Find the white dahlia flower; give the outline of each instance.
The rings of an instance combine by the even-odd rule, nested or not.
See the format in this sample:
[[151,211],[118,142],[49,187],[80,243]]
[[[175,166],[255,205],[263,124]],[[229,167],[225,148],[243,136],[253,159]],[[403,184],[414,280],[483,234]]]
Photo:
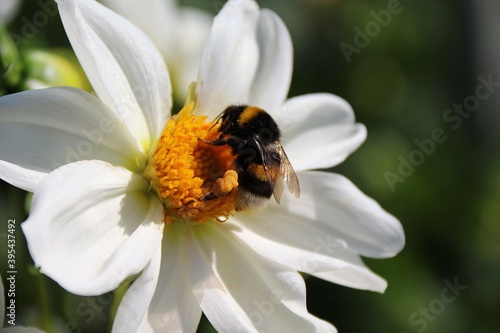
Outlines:
[[[114,322],[113,332],[195,332],[203,312],[219,332],[336,332],[332,325],[310,314],[307,309],[305,283],[299,271],[345,286],[383,292],[387,282],[366,268],[359,256],[382,258],[394,256],[404,245],[404,233],[398,220],[365,195],[343,176],[314,170],[332,167],[341,162],[363,142],[366,136],[365,126],[356,123],[350,105],[339,97],[324,93],[287,98],[292,70],[292,43],[286,27],[275,13],[258,7],[254,0],[230,0],[216,17],[202,57],[193,101],[172,117],[170,80],[162,57],[144,33],[120,16],[92,0],[59,0],[58,5],[67,35],[98,97],[78,89],[61,87],[18,93],[0,98],[0,177],[11,184],[34,193],[30,216],[22,225],[33,260],[40,270],[71,292],[80,295],[99,295],[115,289],[128,277],[140,274],[123,297]],[[271,200],[265,208],[236,212],[233,195],[209,200],[202,199],[233,165],[234,156],[222,147],[208,145],[199,139],[217,136],[216,116],[227,106],[233,104],[256,105],[270,113],[281,129],[283,147],[300,180],[301,196],[296,198],[285,190],[280,205]]]

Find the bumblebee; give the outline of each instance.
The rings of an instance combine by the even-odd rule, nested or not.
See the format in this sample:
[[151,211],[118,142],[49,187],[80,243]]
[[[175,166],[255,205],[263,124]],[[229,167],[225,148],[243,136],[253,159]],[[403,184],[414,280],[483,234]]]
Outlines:
[[[220,123],[218,138],[212,141],[200,140],[208,144],[216,146],[228,145],[231,149],[231,153],[235,156],[234,165],[238,178],[238,189],[236,211],[263,205],[273,196],[278,204],[280,202],[285,182],[291,194],[299,198],[300,188],[297,176],[280,142],[281,133],[276,123],[266,111],[257,107],[244,105],[233,105],[226,108],[217,118],[214,126]],[[215,199],[216,195],[212,192],[205,196],[205,200]]]

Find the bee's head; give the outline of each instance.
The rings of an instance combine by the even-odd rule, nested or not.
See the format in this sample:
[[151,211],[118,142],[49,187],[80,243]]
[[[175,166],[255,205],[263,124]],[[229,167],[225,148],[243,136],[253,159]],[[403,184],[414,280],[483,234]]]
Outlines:
[[217,118],[217,122],[222,121],[220,127],[219,131],[224,135],[231,134],[237,129],[238,125],[238,120],[243,111],[248,107],[245,105],[231,105],[224,110]]

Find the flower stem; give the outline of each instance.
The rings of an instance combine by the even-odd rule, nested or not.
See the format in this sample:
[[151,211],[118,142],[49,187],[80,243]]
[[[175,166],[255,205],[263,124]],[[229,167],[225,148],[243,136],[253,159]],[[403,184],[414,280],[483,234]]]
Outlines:
[[52,315],[51,304],[48,296],[47,289],[46,279],[35,267],[31,266],[27,269],[34,278],[37,288],[38,307],[40,312],[40,319],[41,325],[43,329],[46,333],[54,333],[54,326],[52,320]]
[[110,327],[108,328],[108,332],[111,332],[113,323],[119,306],[126,292],[130,286],[133,281],[134,280],[128,279],[127,279],[118,286],[118,288],[113,291],[113,301],[111,305],[110,311],[109,318]]

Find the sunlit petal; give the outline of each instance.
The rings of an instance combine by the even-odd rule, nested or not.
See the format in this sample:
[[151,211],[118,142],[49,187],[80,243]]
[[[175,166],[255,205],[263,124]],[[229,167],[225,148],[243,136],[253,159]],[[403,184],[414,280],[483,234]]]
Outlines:
[[201,317],[201,310],[192,292],[186,273],[186,262],[191,259],[185,257],[183,234],[186,230],[186,226],[178,225],[169,225],[165,231],[162,248],[142,274],[133,284],[127,292],[120,306],[113,329],[114,332],[128,332],[132,331],[143,332],[181,332],[186,333],[195,332]]
[[213,16],[204,11],[195,8],[183,7],[178,7],[175,0],[148,0],[144,1],[128,0],[103,0],[102,2],[108,7],[127,18],[145,32],[150,37],[161,52],[167,64],[173,85],[173,93],[177,101],[184,102],[190,83],[196,81],[199,66],[203,49],[211,27]]
[[141,325],[141,333],[154,332],[153,328],[146,322],[148,308],[157,287],[158,280],[161,261],[161,248],[158,248],[156,253],[138,278],[134,281],[125,294],[117,311],[113,325],[112,332],[138,332]]
[[174,94],[177,100],[184,101],[188,92],[188,88],[192,82],[196,81],[204,47],[209,34],[213,19],[211,15],[194,8],[181,8],[178,14],[178,29],[176,32],[177,37],[175,45],[171,48],[164,51],[165,56],[174,84]]
[[348,179],[338,174],[308,171],[298,173],[301,186],[301,198],[296,198],[285,191],[283,200],[280,205],[271,202],[265,212],[276,219],[280,218],[290,221],[292,227],[300,221],[306,227],[309,239],[327,239],[324,237],[331,237],[331,241],[341,246],[345,246],[349,251],[368,257],[379,258],[385,258],[394,256],[404,247],[405,241],[404,233],[400,222],[392,215],[387,212],[375,201],[364,194]]
[[272,204],[263,216],[252,214],[240,214],[231,221],[238,227],[235,233],[253,249],[261,255],[274,261],[296,270],[307,273],[338,284],[353,288],[383,292],[387,285],[385,281],[366,267],[358,255],[348,249],[342,239],[337,238],[334,234],[320,234],[325,230],[316,225],[318,222],[305,221],[288,214]]
[[283,133],[283,143],[288,156],[295,170],[303,170],[329,168],[340,163],[363,143],[366,137],[366,129],[364,125],[355,123],[354,114],[350,105],[340,97],[330,94],[310,94],[291,98],[282,107],[272,113]]
[[131,0],[100,0],[104,5],[126,18],[136,25],[148,35],[159,49],[163,52],[175,47],[175,30],[183,27],[176,27],[178,10],[175,0],[147,0],[143,1]]
[[257,41],[257,26],[259,21],[260,9],[254,1],[240,0],[230,0],[215,18],[209,38],[203,54],[199,71],[196,91],[198,96],[195,112],[213,117],[219,114],[224,108],[230,104],[247,102],[252,86],[255,73],[259,65],[260,53]]
[[253,252],[244,242],[240,241],[231,234],[235,231],[229,223],[224,225],[205,225],[192,229],[192,235],[187,242],[190,260],[189,265],[189,277],[193,285],[193,292],[205,314],[218,331],[225,332],[337,332],[334,327],[308,313],[305,300],[305,284],[300,274],[295,271],[285,269],[282,265],[274,264]]
[[66,87],[34,90],[6,96],[0,98],[0,169],[0,177],[11,184],[32,192],[37,188],[41,180],[49,173],[61,165],[81,160],[98,159],[117,165],[125,166],[131,170],[137,170],[137,160],[145,160],[144,154],[140,152],[135,141],[123,124],[114,113],[94,96],[81,90]]
[[93,0],[66,0],[58,2],[60,13],[66,32],[74,50],[91,83],[100,99],[120,116],[123,122],[144,148],[148,150],[161,131],[167,118],[170,114],[171,104],[171,89],[169,76],[162,56],[144,33],[125,19]]
[[287,96],[291,81],[293,62],[293,48],[291,38],[287,29],[281,18],[273,12],[267,9],[263,9],[259,18],[257,29],[257,40],[259,47],[259,62],[248,99],[248,104],[258,106],[266,110],[273,110],[282,105]]
[[58,169],[48,175],[34,194],[30,217],[22,225],[30,251],[36,266],[66,289],[76,294],[85,295],[98,295],[113,290],[127,277],[140,272],[150,260],[160,245],[163,227],[163,208],[156,196],[148,193],[149,184],[142,178],[121,167],[114,167],[102,161],[84,161],[68,164]]

